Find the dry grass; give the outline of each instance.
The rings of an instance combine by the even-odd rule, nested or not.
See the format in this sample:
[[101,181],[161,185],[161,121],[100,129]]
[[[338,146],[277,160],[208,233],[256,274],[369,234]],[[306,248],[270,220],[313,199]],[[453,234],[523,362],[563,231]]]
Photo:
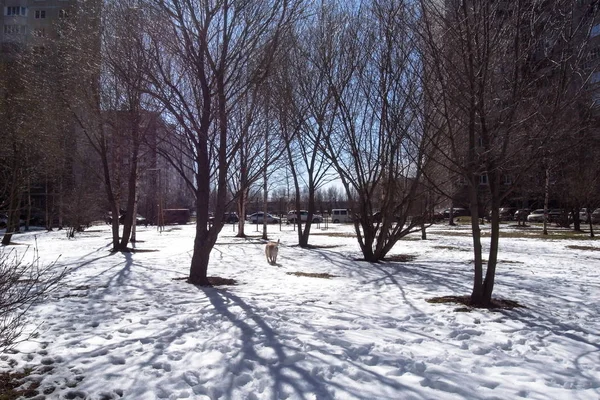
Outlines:
[[[219,286],[233,286],[237,285],[237,281],[233,279],[218,277],[213,277],[207,277],[209,284],[204,286],[210,287]],[[187,277],[180,277],[172,278],[172,280],[183,280],[187,281],[189,277],[185,276]]]
[[600,251],[600,247],[590,246],[584,246],[572,245],[568,245],[567,248],[577,250],[583,250],[596,251]]
[[353,233],[335,232],[314,232],[316,233],[311,233],[311,236],[322,236],[337,237],[348,238],[350,237],[355,238],[357,234]]
[[23,372],[18,372],[14,373],[6,372],[0,373],[0,400],[13,400],[24,397],[27,398],[31,398],[38,395],[37,389],[41,384],[38,382],[32,381],[27,389],[18,389],[24,383],[24,379],[31,374],[32,370],[28,369]]
[[417,255],[407,254],[397,254],[399,255],[394,255],[388,256],[384,258],[384,261],[395,262],[411,262],[417,259]]
[[295,272],[287,272],[288,275],[292,275],[302,277],[309,277],[327,279],[336,277],[337,276],[326,273],[315,273]]
[[[446,303],[459,304],[465,306],[457,309],[454,311],[461,312],[468,312],[475,308],[471,304],[470,296],[440,296],[425,300],[429,303],[434,304],[448,304]],[[492,310],[497,309],[504,309],[525,308],[524,306],[515,301],[502,299],[492,299],[490,307],[485,307]]]
[[[593,238],[589,237],[589,233],[584,232],[580,232],[560,230],[556,230],[554,231],[550,230],[548,235],[543,235],[541,230],[535,229],[537,230],[525,230],[518,232],[506,232],[500,231],[500,238],[521,238],[532,239],[555,240],[568,240],[572,239],[577,240],[600,240],[598,236]],[[433,232],[437,235],[450,236],[472,237],[471,231],[437,231],[439,232]],[[481,236],[484,237],[488,237],[492,234],[486,231],[482,231]]]

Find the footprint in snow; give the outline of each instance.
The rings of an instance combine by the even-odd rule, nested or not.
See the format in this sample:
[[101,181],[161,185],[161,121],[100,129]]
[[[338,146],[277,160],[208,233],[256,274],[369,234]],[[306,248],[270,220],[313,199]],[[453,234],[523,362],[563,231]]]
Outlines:
[[118,356],[111,356],[110,358],[110,362],[114,365],[122,365],[126,364],[126,361],[124,357]]
[[253,381],[253,379],[251,375],[246,373],[243,374],[235,378],[235,384],[240,387],[245,385]]
[[193,371],[186,371],[183,375],[184,380],[188,385],[192,387],[196,386],[200,384],[200,379],[197,372]]
[[491,348],[481,347],[477,347],[472,350],[473,354],[478,355],[485,355],[491,352],[492,349]]
[[152,365],[152,367],[155,369],[161,369],[167,372],[170,372],[172,369],[171,364],[164,362],[157,362]]
[[41,364],[46,365],[50,365],[55,363],[54,359],[50,357],[45,357],[41,359]]
[[180,361],[183,357],[185,353],[181,352],[174,352],[167,355],[168,359],[174,361]]
[[87,393],[83,391],[68,391],[68,392],[64,394],[64,398],[68,400],[81,399],[86,399],[87,397]]
[[90,355],[91,357],[95,357],[104,356],[108,354],[108,350],[106,349],[98,349],[100,350],[93,351]]

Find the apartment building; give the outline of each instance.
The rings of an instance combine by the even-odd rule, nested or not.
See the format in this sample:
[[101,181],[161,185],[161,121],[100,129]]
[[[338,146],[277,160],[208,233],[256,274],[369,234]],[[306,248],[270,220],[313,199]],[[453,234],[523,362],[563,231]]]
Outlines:
[[43,46],[60,37],[60,21],[68,16],[76,0],[0,0],[2,15],[0,22],[0,43],[4,53],[8,52],[23,45],[39,46]]

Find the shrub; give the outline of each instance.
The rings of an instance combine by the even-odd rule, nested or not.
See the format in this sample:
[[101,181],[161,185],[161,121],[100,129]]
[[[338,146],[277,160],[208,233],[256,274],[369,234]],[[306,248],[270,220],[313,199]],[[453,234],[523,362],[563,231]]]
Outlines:
[[32,261],[25,260],[26,251],[20,256],[14,249],[8,250],[0,246],[0,355],[18,343],[29,339],[31,334],[23,336],[27,315],[32,306],[42,300],[54,290],[67,273],[66,269],[57,269],[54,263],[44,266],[40,264],[39,255],[37,249],[34,250],[34,257]]

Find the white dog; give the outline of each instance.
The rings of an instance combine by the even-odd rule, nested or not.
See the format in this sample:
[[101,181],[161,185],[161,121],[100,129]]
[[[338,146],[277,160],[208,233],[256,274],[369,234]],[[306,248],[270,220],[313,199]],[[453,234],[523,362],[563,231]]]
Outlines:
[[267,260],[270,264],[275,265],[278,253],[278,247],[280,242],[279,238],[277,242],[269,242],[266,244],[265,251],[266,256]]

